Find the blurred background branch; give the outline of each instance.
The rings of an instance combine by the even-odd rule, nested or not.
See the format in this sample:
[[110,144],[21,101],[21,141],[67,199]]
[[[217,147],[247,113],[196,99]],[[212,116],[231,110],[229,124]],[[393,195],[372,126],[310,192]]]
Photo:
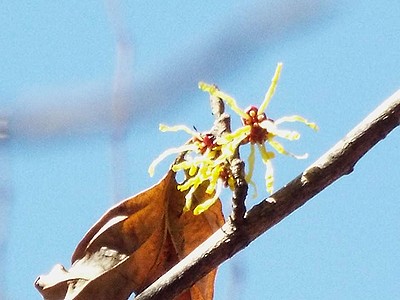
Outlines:
[[39,104],[13,110],[9,117],[10,134],[12,139],[34,139],[76,135],[81,136],[109,131],[114,135],[121,135],[146,113],[152,113],[148,110],[160,109],[167,104],[172,105],[184,93],[193,93],[200,79],[213,78],[217,75],[228,74],[251,58],[254,53],[268,41],[269,48],[284,35],[299,32],[307,26],[318,24],[318,21],[332,11],[332,6],[328,5],[329,1],[306,0],[301,2],[293,0],[277,3],[270,3],[268,10],[262,1],[256,6],[249,6],[248,10],[233,12],[219,32],[213,36],[201,36],[189,41],[182,41],[181,53],[173,53],[168,61],[154,74],[147,78],[135,78],[135,85],[133,89],[132,64],[132,40],[129,32],[124,24],[124,19],[118,8],[118,1],[108,0],[106,6],[116,40],[116,68],[113,89],[104,88],[101,83],[93,86],[84,86],[74,90],[62,87],[58,90],[49,91],[35,97],[53,97],[52,105],[45,101],[34,101]]

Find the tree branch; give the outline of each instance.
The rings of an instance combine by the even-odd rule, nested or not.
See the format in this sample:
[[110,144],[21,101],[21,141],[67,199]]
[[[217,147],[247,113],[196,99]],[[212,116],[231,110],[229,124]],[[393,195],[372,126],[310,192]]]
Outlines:
[[245,247],[263,233],[283,219],[329,185],[342,176],[351,173],[357,161],[377,143],[385,138],[387,134],[400,124],[400,89],[377,108],[366,118],[333,147],[303,172],[284,187],[260,203],[256,205],[247,213],[243,222],[240,226],[234,226],[230,220],[219,230],[190,254],[135,298],[137,300],[162,299],[172,299],[201,278],[213,269]]

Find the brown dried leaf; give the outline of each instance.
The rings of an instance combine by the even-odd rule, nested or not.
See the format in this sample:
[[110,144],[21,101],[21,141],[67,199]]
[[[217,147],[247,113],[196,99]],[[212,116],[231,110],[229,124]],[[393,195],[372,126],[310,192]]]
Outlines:
[[[34,284],[47,300],[64,299],[78,300],[97,299],[107,299],[126,300],[132,292],[139,293],[160,276],[187,255],[214,232],[221,227],[224,221],[220,201],[200,215],[194,216],[191,212],[183,213],[184,199],[185,194],[177,190],[177,184],[174,173],[170,171],[159,183],[147,190],[118,204],[109,210],[88,232],[78,245],[72,257],[72,266],[68,272],[59,264],[47,275],[40,276]],[[175,300],[209,300],[213,298],[214,282],[216,270],[214,270]],[[200,187],[194,197],[195,206],[204,198],[204,190]]]

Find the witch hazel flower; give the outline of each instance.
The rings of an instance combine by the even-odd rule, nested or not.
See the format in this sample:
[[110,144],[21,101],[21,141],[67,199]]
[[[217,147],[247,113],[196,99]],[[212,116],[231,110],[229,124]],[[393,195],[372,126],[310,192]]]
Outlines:
[[243,110],[237,105],[236,100],[227,94],[219,90],[215,85],[211,85],[203,82],[199,82],[199,88],[204,91],[223,100],[235,113],[239,115],[242,121],[242,126],[232,133],[227,134],[220,140],[222,152],[233,153],[240,145],[250,144],[250,153],[248,159],[248,170],[246,173],[246,181],[256,187],[252,179],[255,163],[255,148],[257,147],[261,156],[262,160],[266,167],[265,179],[266,189],[271,195],[273,193],[274,179],[274,173],[271,161],[275,156],[275,153],[269,150],[269,146],[278,153],[291,156],[298,159],[305,159],[309,155],[296,155],[286,150],[275,138],[278,137],[288,140],[296,140],[300,138],[300,134],[295,131],[286,130],[280,128],[280,124],[287,122],[300,122],[315,130],[318,129],[317,125],[298,115],[287,116],[274,120],[268,117],[265,113],[267,107],[274,94],[282,69],[282,63],[278,63],[275,73],[271,81],[271,84],[265,96],[263,101],[259,107],[253,106],[249,106],[247,109]]
[[231,155],[221,152],[222,148],[217,138],[211,133],[201,133],[194,131],[183,125],[171,126],[171,127],[161,124],[159,129],[164,132],[169,131],[184,131],[192,136],[188,143],[176,148],[168,149],[152,162],[148,170],[150,176],[153,176],[156,166],[169,155],[184,153],[184,156],[182,160],[174,163],[171,168],[175,172],[184,171],[186,176],[185,181],[176,188],[181,191],[186,191],[184,211],[188,211],[192,209],[192,205],[194,194],[199,187],[204,184],[207,186],[205,193],[211,196],[203,202],[199,204],[193,209],[193,213],[197,215],[203,212],[216,202],[224,186],[229,186],[233,189],[233,179],[230,173],[230,163]]

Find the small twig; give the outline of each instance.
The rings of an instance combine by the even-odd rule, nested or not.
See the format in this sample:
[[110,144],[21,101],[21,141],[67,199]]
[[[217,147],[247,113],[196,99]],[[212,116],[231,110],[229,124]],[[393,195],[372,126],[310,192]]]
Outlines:
[[[240,155],[237,150],[234,157],[230,163],[231,167],[232,176],[234,179],[234,189],[232,197],[232,211],[230,218],[234,224],[238,225],[243,222],[246,211],[245,202],[247,195],[248,185],[245,179],[245,163],[240,159]],[[212,130],[215,136],[220,136],[224,133],[231,133],[230,120],[230,116],[224,112],[224,104],[223,100],[215,96],[210,95],[210,104],[212,112],[215,118],[214,126]]]
[[172,299],[237,252],[243,249],[251,242],[267,230],[279,222],[333,182],[342,176],[351,173],[356,162],[377,143],[385,138],[387,134],[400,124],[400,89],[382,104],[332,148],[302,173],[287,185],[268,198],[252,208],[245,216],[245,222],[238,229],[230,220],[219,230],[190,254],[135,298],[137,300],[163,299],[165,300]]
[[211,95],[210,96],[210,105],[212,113],[215,119],[211,132],[217,137],[220,137],[222,134],[231,132],[231,125],[230,120],[231,122],[230,115],[226,113],[225,112],[225,106],[223,100],[215,96]]
[[211,95],[210,96],[210,104],[212,113],[216,119],[216,120],[223,114],[225,109],[224,102],[219,98],[215,96]]

